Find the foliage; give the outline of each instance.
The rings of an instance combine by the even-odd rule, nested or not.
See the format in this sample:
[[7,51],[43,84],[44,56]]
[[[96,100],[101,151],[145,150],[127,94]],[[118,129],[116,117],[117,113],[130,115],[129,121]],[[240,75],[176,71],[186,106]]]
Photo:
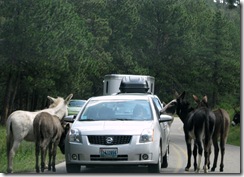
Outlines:
[[65,96],[72,92],[75,98],[87,99],[92,96],[101,95],[103,87],[103,76],[110,73],[151,75],[156,78],[155,93],[165,102],[172,99],[174,90],[180,92],[184,90],[191,95],[207,95],[212,108],[222,105],[229,108],[240,105],[240,36],[241,32],[240,13],[240,5],[228,9],[229,5],[240,1],[230,1],[225,5],[219,1],[215,3],[211,0],[172,0],[85,0],[81,1],[77,0],[42,0],[38,1],[30,0],[2,0],[0,4],[0,71],[0,90],[0,102],[1,124],[5,124],[8,115],[14,110],[18,109],[31,110],[42,109],[48,105],[46,96]]
[[228,138],[227,140],[227,144],[231,144],[233,145],[240,146],[241,144],[241,129],[240,125],[238,125],[234,127],[231,126],[229,132]]

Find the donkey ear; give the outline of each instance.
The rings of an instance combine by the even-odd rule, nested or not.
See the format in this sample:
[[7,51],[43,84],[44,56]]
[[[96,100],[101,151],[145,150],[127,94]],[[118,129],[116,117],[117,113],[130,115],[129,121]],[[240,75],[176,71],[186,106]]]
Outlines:
[[178,92],[175,90],[174,89],[174,94],[175,98],[178,98],[179,96]]
[[202,100],[203,102],[207,103],[208,102],[207,97],[206,95],[205,95]]
[[197,104],[201,102],[200,101],[196,95],[193,95],[193,98],[194,100]]
[[65,100],[65,103],[68,104],[70,100],[73,96],[73,94],[71,94],[67,96]]
[[180,96],[178,96],[177,100],[179,98],[180,99],[184,99],[185,95],[185,91],[183,91]]
[[56,99],[50,96],[47,96],[47,97],[50,101],[51,103],[55,102]]

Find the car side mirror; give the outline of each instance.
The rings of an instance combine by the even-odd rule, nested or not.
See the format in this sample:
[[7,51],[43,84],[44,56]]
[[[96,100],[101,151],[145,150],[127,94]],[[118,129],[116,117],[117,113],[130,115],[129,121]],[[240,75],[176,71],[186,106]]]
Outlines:
[[159,119],[159,123],[166,122],[168,122],[173,121],[173,117],[169,115],[163,114],[161,114]]
[[64,117],[64,121],[67,122],[73,123],[76,117],[76,115],[69,115]]

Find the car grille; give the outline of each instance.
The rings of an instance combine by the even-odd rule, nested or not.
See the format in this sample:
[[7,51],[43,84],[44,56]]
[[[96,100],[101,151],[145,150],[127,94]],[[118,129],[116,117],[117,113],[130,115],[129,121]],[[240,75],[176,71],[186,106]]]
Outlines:
[[132,136],[128,135],[110,135],[112,136],[108,135],[104,136],[105,135],[92,135],[88,136],[88,139],[90,144],[107,145],[114,145],[125,144],[129,144],[131,140]]
[[127,161],[128,159],[128,155],[119,155],[115,158],[101,158],[100,155],[90,155],[90,160],[93,161]]

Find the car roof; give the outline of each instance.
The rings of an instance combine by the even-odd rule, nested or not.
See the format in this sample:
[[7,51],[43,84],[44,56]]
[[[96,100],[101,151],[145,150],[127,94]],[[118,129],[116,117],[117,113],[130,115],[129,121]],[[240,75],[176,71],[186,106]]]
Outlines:
[[149,94],[143,93],[118,93],[120,94],[107,95],[101,96],[91,97],[90,100],[103,100],[118,99],[131,99],[131,100],[133,99],[148,100],[150,96],[151,97],[156,97],[156,95]]

